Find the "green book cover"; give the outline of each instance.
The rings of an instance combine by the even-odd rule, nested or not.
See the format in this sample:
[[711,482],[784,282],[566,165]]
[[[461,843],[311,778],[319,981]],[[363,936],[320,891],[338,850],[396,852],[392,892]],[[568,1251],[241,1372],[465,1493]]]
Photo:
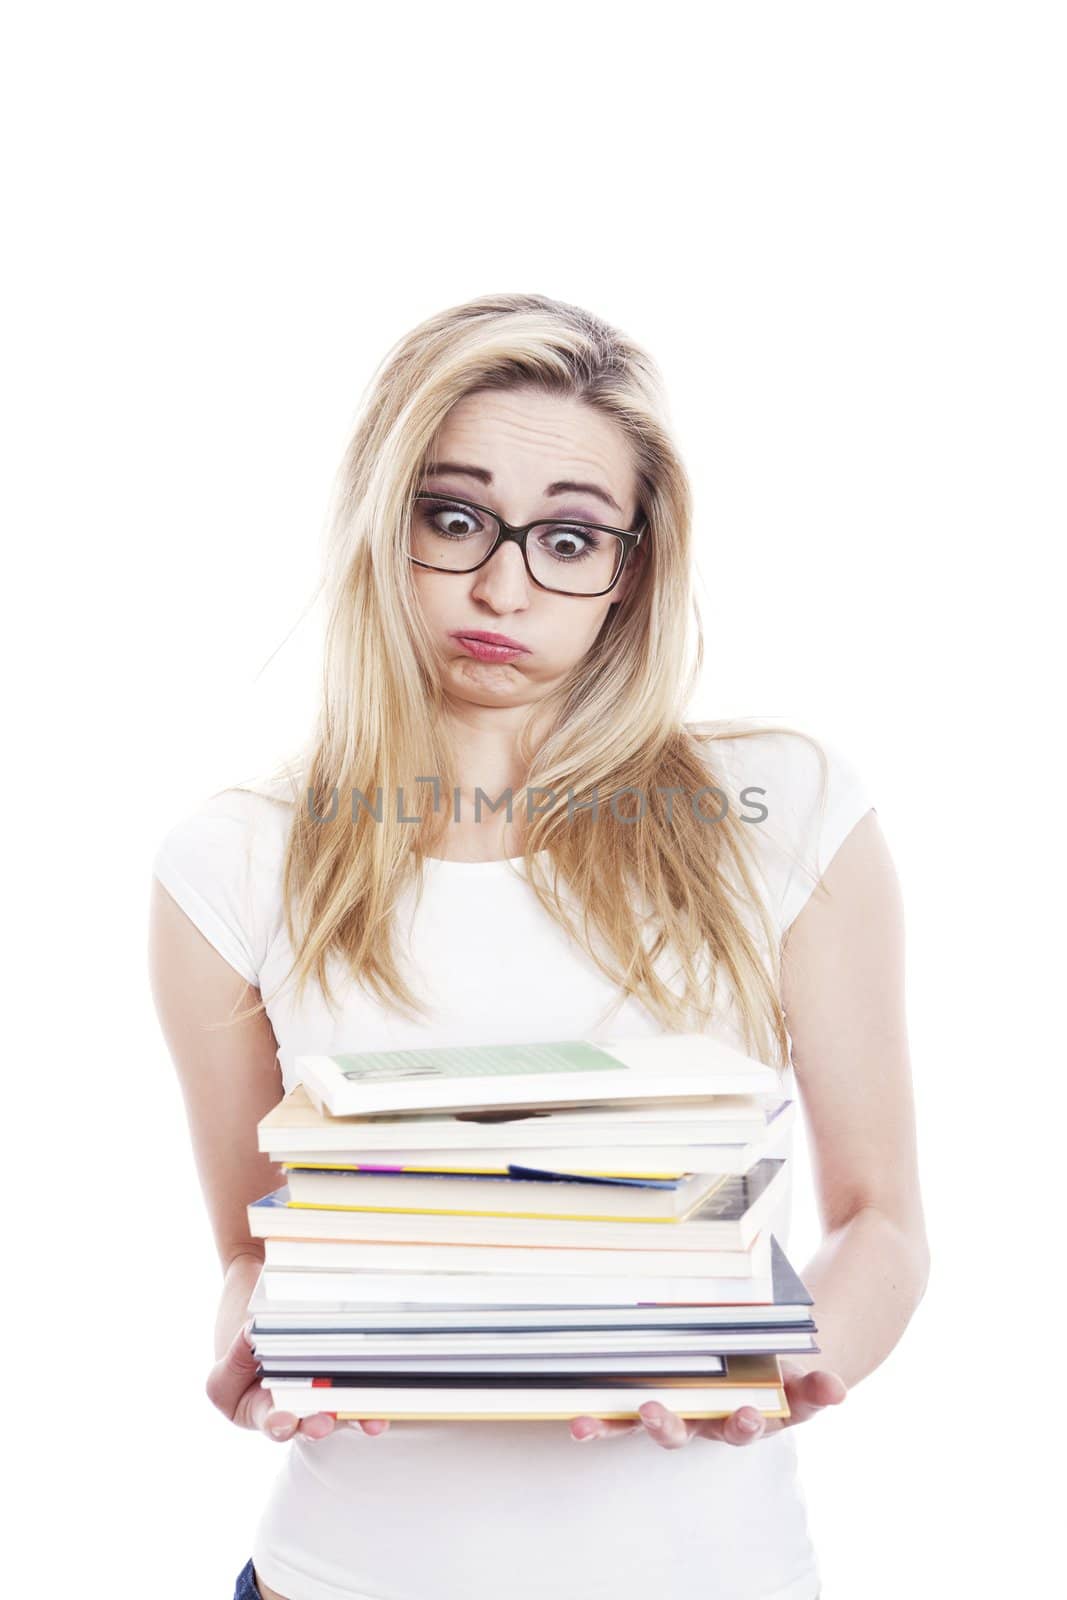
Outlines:
[[444,1079],[539,1075],[553,1073],[620,1072],[628,1070],[622,1061],[586,1041],[561,1041],[546,1043],[446,1047],[338,1054],[331,1056],[346,1080],[357,1083],[374,1083],[426,1079]]

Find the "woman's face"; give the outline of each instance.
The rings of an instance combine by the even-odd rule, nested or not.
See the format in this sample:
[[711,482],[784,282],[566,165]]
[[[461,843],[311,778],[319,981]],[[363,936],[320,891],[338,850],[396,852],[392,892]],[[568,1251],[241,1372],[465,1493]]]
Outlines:
[[[431,466],[418,488],[486,505],[513,526],[543,518],[573,519],[626,530],[638,520],[637,483],[625,434],[601,412],[578,400],[526,391],[482,391],[457,402],[442,426]],[[644,551],[634,548],[615,588],[606,595],[587,597],[546,591],[530,580],[518,545],[507,541],[478,570],[468,573],[442,572],[411,564],[417,601],[439,654],[445,692],[452,699],[478,706],[527,706],[550,693],[592,646],[611,607],[622,601],[634,580]],[[471,654],[456,636],[466,630],[502,634],[526,649],[507,660],[482,660]],[[552,491],[560,482],[586,486]]]

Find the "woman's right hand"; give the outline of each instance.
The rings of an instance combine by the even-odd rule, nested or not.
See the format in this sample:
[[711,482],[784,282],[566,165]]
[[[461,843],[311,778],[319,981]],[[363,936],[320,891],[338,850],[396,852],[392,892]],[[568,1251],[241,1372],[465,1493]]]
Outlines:
[[271,1395],[259,1376],[260,1366],[251,1348],[250,1323],[246,1323],[237,1330],[228,1348],[211,1369],[205,1387],[208,1398],[230,1420],[240,1427],[255,1429],[280,1442],[288,1441],[296,1432],[308,1439],[323,1439],[338,1426],[350,1426],[376,1437],[390,1426],[389,1421],[381,1419],[337,1423],[329,1413],[319,1412],[299,1420],[291,1413],[274,1409]]

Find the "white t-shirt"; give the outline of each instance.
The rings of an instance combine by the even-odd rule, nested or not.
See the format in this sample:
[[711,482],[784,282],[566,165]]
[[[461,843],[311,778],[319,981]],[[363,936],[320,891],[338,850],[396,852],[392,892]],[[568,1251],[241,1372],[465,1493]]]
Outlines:
[[[649,1600],[816,1600],[820,1581],[797,1477],[794,1432],[784,1429],[743,1448],[697,1438],[679,1450],[663,1450],[642,1431],[586,1444],[572,1440],[567,1423],[460,1423],[396,1422],[375,1438],[342,1424],[324,1441],[291,1441],[252,1541],[254,1567],[267,1584],[293,1600],[484,1600],[504,1592],[510,1600]],[[297,1008],[289,986],[268,1003],[285,1090],[294,1086],[297,1054],[453,1044],[647,1036],[663,1030],[636,1000],[621,997],[587,955],[541,908],[518,860],[476,863],[431,859],[417,910],[409,887],[399,909],[410,976],[435,1007],[426,1023],[389,1013],[339,968],[330,970],[337,1015],[311,985]],[[153,864],[154,874],[234,969],[268,996],[284,982],[292,957],[281,904],[281,867],[293,803],[267,791],[230,790],[212,798],[166,833]],[[782,936],[847,835],[872,805],[860,776],[832,745],[819,741],[829,761],[825,794],[817,755],[805,739],[762,731],[758,737],[716,742],[711,772],[740,816],[768,815],[752,827],[759,859],[759,889]],[[722,1013],[708,1030],[741,1047],[726,994]],[[773,1230],[787,1253],[791,1193],[787,1188]],[[783,1078],[783,1093],[796,1094],[792,1070]],[[700,808],[714,817],[714,796]]]

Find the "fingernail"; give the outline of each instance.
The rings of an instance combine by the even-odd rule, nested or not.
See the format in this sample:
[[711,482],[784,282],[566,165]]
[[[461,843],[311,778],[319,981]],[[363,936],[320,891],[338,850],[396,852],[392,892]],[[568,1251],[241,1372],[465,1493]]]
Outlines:
[[739,1418],[739,1425],[745,1432],[752,1433],[756,1432],[761,1425],[761,1419],[746,1416]]
[[657,1414],[646,1414],[642,1413],[643,1420],[645,1421],[646,1425],[654,1429],[658,1429],[662,1427],[663,1423],[663,1419],[661,1415]]
[[276,1439],[283,1439],[289,1436],[292,1431],[292,1424],[275,1424],[270,1427],[270,1434]]
[[578,1442],[586,1442],[598,1436],[598,1430],[594,1427],[592,1428],[584,1428],[579,1431],[572,1430],[572,1437]]

